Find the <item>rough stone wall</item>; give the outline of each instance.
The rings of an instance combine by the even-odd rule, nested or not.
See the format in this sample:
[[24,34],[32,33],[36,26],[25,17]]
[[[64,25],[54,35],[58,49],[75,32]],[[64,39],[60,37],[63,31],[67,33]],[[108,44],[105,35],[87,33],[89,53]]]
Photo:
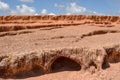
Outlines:
[[47,52],[45,55],[46,55],[45,60],[46,64],[45,62],[45,67],[47,67],[46,70],[47,68],[49,72],[50,70],[50,68],[53,62],[58,58],[64,56],[62,57],[70,58],[72,60],[77,61],[75,62],[79,63],[83,70],[85,70],[90,67],[90,66],[92,63],[96,64],[98,70],[101,69],[102,64],[104,59],[106,55],[105,51],[102,49],[97,49],[83,48],[74,48],[76,49],[73,48],[71,49],[64,49],[52,51]]
[[48,15],[44,16],[0,16],[0,21],[17,21],[24,20],[22,21],[27,20],[58,20],[56,21],[61,20],[83,20],[87,19],[92,20],[96,20],[109,21],[116,22],[114,21],[120,20],[120,17],[118,16],[99,16],[91,15],[93,16],[79,15],[63,15],[55,16]]
[[112,63],[115,63],[120,61],[120,45],[113,45],[115,46],[111,46],[107,47],[109,46],[105,47],[104,47],[107,53],[108,57],[108,61]]
[[[90,23],[99,24],[106,24],[104,25],[110,24],[114,22],[120,23],[120,17],[116,16],[93,16],[77,15],[67,15],[69,16],[65,15],[55,16],[45,15],[47,16],[0,16],[0,32],[9,31],[13,31],[25,29],[31,29],[45,27],[49,27],[64,26],[71,26],[85,24],[92,24]],[[63,23],[59,22],[61,21],[66,21]]]
[[81,70],[88,70],[89,68],[94,66],[98,71],[102,69],[102,67],[111,62],[115,61],[119,62],[120,60],[120,47],[118,46],[107,46],[109,47],[99,48],[69,48],[55,49],[51,50],[47,50],[31,52],[22,53],[10,54],[1,54],[0,57],[0,76],[15,76],[21,74],[25,74],[32,71],[34,72],[36,69],[41,71],[45,73],[51,72],[52,71],[51,66],[52,66],[54,61],[61,57],[65,57],[75,61],[77,63],[81,66]]

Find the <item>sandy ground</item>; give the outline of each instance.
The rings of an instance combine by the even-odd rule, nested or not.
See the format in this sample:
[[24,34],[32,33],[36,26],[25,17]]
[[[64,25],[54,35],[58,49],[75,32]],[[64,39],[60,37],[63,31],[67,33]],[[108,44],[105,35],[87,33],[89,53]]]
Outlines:
[[[88,70],[87,72],[77,71],[65,71],[67,70],[63,71],[59,71],[54,73],[44,74],[41,75],[40,73],[35,73],[27,76],[23,76],[19,78],[15,79],[16,80],[120,80],[120,63],[112,63],[114,64],[110,64],[110,68],[105,69],[101,71],[97,72],[93,74],[91,74]],[[12,79],[7,79],[10,80],[14,80]]]
[[[115,44],[116,44],[120,43],[120,27],[110,27],[112,28],[102,27],[92,26],[84,25],[81,25],[77,26],[69,26],[58,28],[52,29],[46,28],[40,29],[26,30],[20,31],[23,32],[22,34],[11,35],[7,35],[0,37],[0,53],[17,53],[29,51],[39,50],[50,49],[66,47],[74,47],[85,46],[90,47],[88,46],[98,47],[106,45]],[[99,33],[99,31],[105,31],[107,30],[107,33],[102,33],[100,32],[101,34],[94,34],[95,30],[96,31]],[[81,38],[84,35],[88,35],[89,33],[93,33],[92,35]],[[26,31],[30,31],[30,33],[24,33]],[[117,31],[113,33],[112,33],[109,31]],[[12,31],[8,32],[9,33]]]
[[109,66],[111,67],[105,70],[103,70],[92,75],[88,72],[82,73],[84,72],[78,71],[66,71],[58,72],[50,74],[46,74],[41,76],[39,76],[28,78],[23,79],[26,80],[120,80],[120,63],[115,63],[117,64],[112,64]]

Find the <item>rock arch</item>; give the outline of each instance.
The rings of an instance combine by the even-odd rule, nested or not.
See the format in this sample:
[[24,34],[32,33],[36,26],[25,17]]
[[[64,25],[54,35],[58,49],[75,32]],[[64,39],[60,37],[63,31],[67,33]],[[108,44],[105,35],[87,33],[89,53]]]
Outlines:
[[[76,70],[74,71],[79,70],[81,69],[81,65],[77,62],[79,61],[76,61],[76,60],[66,56],[58,56],[56,57],[55,57],[51,60],[47,66],[47,71],[50,72],[59,71],[72,70]],[[61,69],[62,70],[59,69],[60,67]],[[57,69],[55,68],[58,67]]]

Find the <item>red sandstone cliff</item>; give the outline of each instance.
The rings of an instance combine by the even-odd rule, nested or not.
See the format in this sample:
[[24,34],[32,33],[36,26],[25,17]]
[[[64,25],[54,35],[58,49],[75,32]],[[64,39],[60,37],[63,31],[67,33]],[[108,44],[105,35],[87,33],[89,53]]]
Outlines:
[[53,16],[47,15],[49,16],[0,16],[0,21],[13,21],[26,20],[30,21],[31,19],[31,21],[34,20],[32,21],[37,20],[58,20],[56,21],[63,20],[87,20],[85,19],[92,20],[96,20],[94,19],[98,20],[96,19],[100,20],[105,21],[110,21],[115,22],[119,20],[120,20],[120,17],[118,16],[93,16],[95,15],[91,16],[79,15],[70,15],[66,16],[68,15]]
[[110,24],[116,22],[116,23],[120,23],[120,17],[116,16],[93,16],[77,15],[71,15],[65,16],[67,15],[53,16],[49,16],[45,15],[47,16],[0,16],[0,32],[7,31],[19,30],[24,29],[39,28],[44,27],[59,26],[67,26],[74,25],[89,24],[93,23],[98,24]]

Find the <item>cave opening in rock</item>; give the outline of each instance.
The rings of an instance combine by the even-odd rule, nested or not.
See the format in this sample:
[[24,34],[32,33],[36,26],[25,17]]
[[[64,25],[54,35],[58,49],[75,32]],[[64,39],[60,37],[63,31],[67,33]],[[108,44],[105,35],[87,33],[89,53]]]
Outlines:
[[38,65],[36,65],[34,64],[32,69],[27,71],[28,72],[24,72],[24,71],[17,75],[16,74],[16,78],[19,78],[17,79],[22,78],[20,79],[25,78],[32,77],[44,75],[44,71],[42,67]]
[[51,67],[53,73],[54,72],[67,71],[77,71],[81,69],[81,66],[75,61],[65,57],[59,57],[61,58],[57,58],[53,63]]

